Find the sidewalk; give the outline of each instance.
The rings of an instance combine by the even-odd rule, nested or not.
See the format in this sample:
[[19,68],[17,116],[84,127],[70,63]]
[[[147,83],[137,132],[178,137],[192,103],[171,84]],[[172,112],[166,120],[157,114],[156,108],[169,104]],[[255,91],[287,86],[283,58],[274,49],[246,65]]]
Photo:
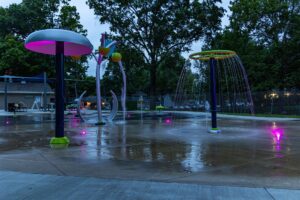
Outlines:
[[0,199],[28,199],[32,200],[37,199],[73,199],[71,200],[80,199],[102,199],[100,200],[109,199],[127,200],[141,199],[150,200],[173,199],[171,200],[184,199],[188,200],[197,199],[207,199],[211,200],[216,199],[233,200],[237,199],[274,200],[299,199],[300,195],[300,190],[294,190],[267,188],[234,187],[230,186],[217,186],[193,184],[173,183],[167,183],[147,181],[134,181],[110,179],[102,179],[79,177],[65,176],[45,175],[24,173],[8,171],[0,171]]

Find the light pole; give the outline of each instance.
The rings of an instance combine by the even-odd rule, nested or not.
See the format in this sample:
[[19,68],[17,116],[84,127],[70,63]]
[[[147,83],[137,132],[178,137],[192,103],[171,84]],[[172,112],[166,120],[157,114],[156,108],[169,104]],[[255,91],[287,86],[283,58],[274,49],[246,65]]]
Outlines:
[[284,107],[284,110],[286,114],[288,109],[289,111],[289,97],[291,94],[291,92],[286,91],[286,88],[284,91],[284,95],[286,98],[284,102],[285,102],[284,105],[285,109]]
[[285,90],[284,95],[287,99],[287,105],[289,103],[288,98],[289,100],[289,96],[292,94],[290,92],[286,91]]
[[274,91],[272,91],[271,95],[270,93],[271,105],[271,114],[273,114],[273,109],[274,99],[277,99],[278,98],[278,94]]

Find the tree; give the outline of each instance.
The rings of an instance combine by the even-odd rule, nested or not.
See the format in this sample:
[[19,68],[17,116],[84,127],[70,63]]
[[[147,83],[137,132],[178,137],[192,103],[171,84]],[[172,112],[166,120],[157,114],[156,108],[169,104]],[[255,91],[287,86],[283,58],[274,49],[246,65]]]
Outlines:
[[174,94],[175,92],[179,77],[180,74],[183,67],[185,63],[185,59],[181,56],[179,52],[174,52],[174,54],[168,56],[159,64],[158,68],[157,79],[158,91],[161,95],[169,93],[170,94]]
[[0,7],[0,39],[1,43],[0,48],[1,48],[0,57],[2,58],[0,62],[0,72],[3,73],[9,68],[13,75],[24,75],[29,76],[33,74],[39,73],[43,70],[48,70],[50,75],[54,75],[54,69],[50,65],[52,63],[49,56],[40,55],[27,51],[24,47],[24,40],[28,34],[36,30],[54,27],[54,23],[55,13],[58,12],[59,0],[38,0],[36,1],[24,0],[19,4],[13,4],[6,8]]
[[[46,71],[48,72],[48,76],[53,77],[55,72],[54,63],[54,59],[50,56],[34,53],[29,51],[24,48],[24,39],[32,32],[42,29],[59,27],[75,31],[86,35],[86,33],[79,21],[80,17],[75,7],[68,4],[68,0],[38,0],[34,1],[28,0],[24,0],[19,4],[13,4],[6,8],[0,7],[0,58],[1,56],[0,65],[0,73],[4,73],[9,68],[13,75],[18,75],[31,76]],[[82,58],[80,62],[76,62],[68,58],[67,57],[65,66],[68,73],[66,78],[84,78],[87,67],[86,58]]]
[[0,58],[1,56],[0,65],[0,73],[3,74],[9,69],[13,75],[27,76],[31,76],[40,73],[42,69],[49,70],[51,76],[55,73],[51,68],[51,64],[53,64],[49,56],[43,55],[38,55],[35,53],[27,51],[24,47],[24,42],[16,37],[10,34],[3,38],[0,37]]
[[212,48],[219,48],[235,50],[242,59],[249,75],[249,80],[254,90],[262,91],[263,90],[290,88],[295,86],[299,87],[300,81],[299,67],[300,58],[299,51],[296,46],[299,45],[299,34],[300,30],[299,25],[300,9],[299,0],[256,0],[252,1],[240,0],[231,1],[230,9],[232,12],[230,19],[230,24],[223,32],[218,34],[208,46]]
[[206,35],[211,36],[215,30],[220,28],[221,17],[223,16],[224,9],[217,7],[216,3],[221,0],[206,0],[201,3],[199,1],[167,0],[143,1],[135,0],[131,1],[117,0],[105,0],[101,1],[95,0],[86,0],[89,6],[94,9],[96,15],[98,15],[101,23],[108,23],[111,25],[110,29],[115,35],[120,36],[125,44],[134,48],[141,53],[146,64],[150,71],[150,95],[156,95],[156,79],[158,66],[173,52],[180,52],[188,50],[192,42],[198,40]]
[[40,29],[51,28],[55,26],[55,19],[61,3],[68,3],[64,0],[38,0],[34,1],[30,0],[24,0],[19,4],[12,4],[7,8],[0,8],[1,17],[0,18],[0,36],[4,37],[9,34],[16,36],[20,39],[24,39],[28,34],[32,32]]
[[95,77],[91,76],[89,76],[85,77],[82,81],[81,80],[79,85],[78,83],[78,90],[83,92],[84,91],[86,90],[87,92],[86,96],[94,96],[96,95],[95,86],[95,81],[96,83]]
[[87,30],[82,27],[84,26],[80,24],[80,16],[75,6],[65,5],[61,8],[59,16],[57,20],[58,22],[58,26],[61,28],[65,28],[69,30],[76,31],[74,32],[80,33],[86,36],[87,34]]

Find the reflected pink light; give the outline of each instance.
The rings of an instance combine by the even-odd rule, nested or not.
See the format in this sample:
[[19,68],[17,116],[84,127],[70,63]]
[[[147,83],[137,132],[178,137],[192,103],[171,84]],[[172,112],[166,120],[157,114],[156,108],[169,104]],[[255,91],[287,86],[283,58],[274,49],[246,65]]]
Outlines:
[[[280,152],[281,151],[281,147],[279,143],[277,143],[275,147],[276,152]],[[280,155],[278,154],[276,154],[276,157],[280,157]]]
[[172,123],[172,120],[168,118],[166,120],[165,118],[165,123],[168,124]]
[[275,156],[277,158],[283,158],[284,156],[281,152],[282,148],[281,143],[282,138],[283,140],[284,130],[284,129],[277,126],[275,122],[273,122],[273,124],[271,128],[270,129],[270,133],[272,134],[273,138],[273,145],[275,146],[273,146],[275,153],[276,151]]
[[4,122],[8,125],[9,123],[9,121]]
[[87,131],[86,130],[82,130],[80,134],[82,135],[86,135],[87,133]]
[[71,127],[77,127],[79,124],[79,122],[77,118],[72,118],[71,123]]

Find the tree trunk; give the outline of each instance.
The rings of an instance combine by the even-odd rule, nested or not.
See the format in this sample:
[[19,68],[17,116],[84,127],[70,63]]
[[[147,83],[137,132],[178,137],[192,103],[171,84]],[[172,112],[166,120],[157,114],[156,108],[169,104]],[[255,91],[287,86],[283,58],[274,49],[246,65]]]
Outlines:
[[151,76],[150,81],[150,107],[151,109],[155,109],[156,95],[156,76],[157,66],[155,62],[154,62],[150,64],[150,78]]

